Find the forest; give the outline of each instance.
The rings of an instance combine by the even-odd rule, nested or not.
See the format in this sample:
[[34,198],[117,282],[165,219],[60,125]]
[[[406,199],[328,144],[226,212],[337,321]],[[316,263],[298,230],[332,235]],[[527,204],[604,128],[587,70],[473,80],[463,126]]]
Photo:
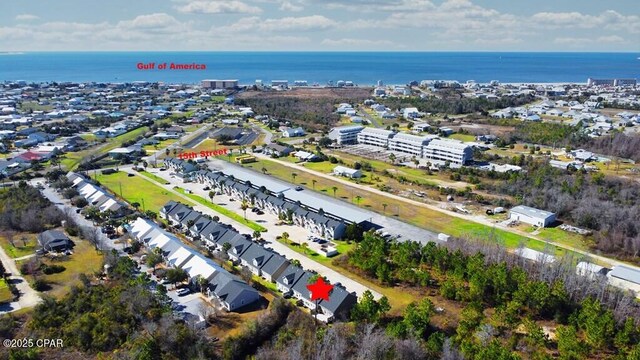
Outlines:
[[[388,285],[418,285],[415,278],[406,274],[412,271],[428,273],[429,281],[427,287],[437,289],[444,298],[464,304],[457,327],[449,329],[438,329],[428,325],[428,316],[434,310],[424,310],[418,318],[407,322],[407,317],[425,308],[432,308],[427,299],[407,308],[401,319],[383,319],[376,322],[390,334],[399,339],[414,338],[434,344],[434,337],[447,338],[449,344],[439,349],[438,355],[452,360],[451,353],[458,353],[469,359],[512,359],[521,358],[545,359],[555,355],[565,359],[608,358],[640,359],[640,307],[633,296],[607,286],[603,279],[593,281],[575,274],[575,259],[566,259],[547,266],[527,262],[507,252],[505,248],[489,240],[468,240],[456,239],[440,247],[431,242],[423,246],[416,242],[392,242],[368,233],[343,262],[343,266],[350,266],[362,271],[370,277]],[[544,334],[541,328],[543,322],[555,328],[556,339],[552,340]]]
[[478,98],[466,97],[453,90],[448,91],[442,91],[436,96],[430,96],[426,98],[413,97],[407,98],[391,97],[381,100],[382,104],[395,111],[408,107],[415,107],[421,112],[446,114],[453,115],[475,113],[479,112],[485,114],[490,110],[511,107],[515,107],[530,103],[535,100],[535,97],[527,95],[522,95],[514,97],[501,97],[495,100],[490,100]]
[[555,212],[560,219],[565,219],[577,226],[594,230],[595,248],[609,254],[613,254],[632,261],[637,261],[640,250],[640,224],[637,219],[640,219],[640,185],[633,181],[615,177],[607,177],[600,173],[586,173],[580,170],[571,173],[551,167],[545,161],[525,160],[527,167],[527,173],[511,173],[503,176],[503,181],[484,186],[492,192],[513,196],[520,200],[526,205]]
[[312,91],[304,93],[292,91],[284,94],[280,92],[271,92],[251,93],[247,96],[240,96],[236,98],[235,103],[241,106],[249,106],[257,113],[271,116],[279,120],[286,120],[297,126],[302,126],[310,130],[327,130],[340,120],[340,115],[336,113],[336,105],[344,102],[354,104],[359,103],[371,95],[367,89],[333,89],[332,92],[322,92],[317,94]]
[[43,302],[35,307],[28,321],[24,323],[24,317],[5,316],[0,319],[0,336],[7,338],[61,338],[65,344],[63,349],[14,349],[2,348],[0,352],[3,358],[18,359],[62,358],[94,358],[100,353],[109,354],[116,359],[172,359],[217,358],[214,344],[201,333],[174,319],[170,307],[164,304],[162,292],[155,293],[151,291],[148,278],[140,277],[132,278],[135,266],[132,260],[109,253],[105,261],[112,266],[111,279],[105,283],[91,282],[88,276],[81,276],[82,285],[71,289],[70,293],[58,301],[46,296]]
[[24,181],[20,181],[17,186],[6,188],[0,190],[0,229],[4,231],[17,231],[40,232],[44,230],[51,225],[58,225],[63,218],[62,212],[40,194],[39,190],[30,186]]

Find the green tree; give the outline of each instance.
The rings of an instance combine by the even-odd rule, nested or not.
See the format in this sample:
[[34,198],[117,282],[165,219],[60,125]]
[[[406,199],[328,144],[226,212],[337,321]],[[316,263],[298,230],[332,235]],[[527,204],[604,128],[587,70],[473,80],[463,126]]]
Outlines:
[[208,196],[209,197],[211,202],[213,202],[213,199],[215,195],[215,192],[213,191],[209,191]]
[[145,261],[147,266],[153,268],[154,275],[156,270],[156,266],[162,263],[163,261],[163,257],[162,257],[160,248],[156,248],[146,254],[148,255],[147,256]]
[[184,281],[188,279],[188,275],[186,271],[184,269],[178,268],[172,268],[167,271],[166,276],[167,280],[173,284],[175,285],[176,284]]
[[576,328],[570,325],[571,326],[559,326],[556,331],[557,344],[561,359],[572,360],[576,360],[583,359],[587,349],[585,345],[580,340]]
[[336,197],[336,193],[338,189],[338,187],[334,186],[331,188],[333,192],[334,198]]
[[351,314],[351,320],[358,322],[362,321],[376,323],[391,309],[387,298],[384,296],[377,301],[374,298],[372,293],[368,290],[363,293],[361,300],[353,307]]
[[430,327],[430,319],[434,312],[434,305],[429,299],[425,298],[418,303],[413,302],[408,305],[403,314],[404,320],[408,330],[416,336],[417,338],[424,339]]

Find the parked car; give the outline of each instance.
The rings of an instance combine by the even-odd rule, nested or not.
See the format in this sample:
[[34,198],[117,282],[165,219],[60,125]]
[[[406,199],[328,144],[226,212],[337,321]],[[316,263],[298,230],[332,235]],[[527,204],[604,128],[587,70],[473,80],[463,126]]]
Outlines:
[[304,188],[300,186],[296,186],[295,189],[297,191],[302,191],[303,189]]
[[265,213],[261,210],[259,210],[255,213],[258,215],[262,215]]
[[207,186],[202,189],[205,191],[207,191],[211,189],[209,188],[211,187]]
[[179,296],[184,296],[190,293],[191,292],[189,288],[182,288],[178,290],[177,290],[176,294]]
[[165,171],[168,169],[164,168],[160,168],[159,171]]

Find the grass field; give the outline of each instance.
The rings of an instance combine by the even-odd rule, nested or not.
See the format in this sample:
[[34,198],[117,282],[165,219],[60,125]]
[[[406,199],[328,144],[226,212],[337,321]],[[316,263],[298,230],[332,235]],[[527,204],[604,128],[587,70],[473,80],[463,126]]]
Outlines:
[[80,163],[83,159],[88,158],[106,153],[116,148],[121,146],[123,142],[133,140],[138,136],[143,134],[150,129],[146,126],[131,131],[113,138],[107,139],[106,143],[97,145],[97,146],[82,151],[69,153],[65,154],[65,158],[61,160],[61,165],[65,167],[68,170],[74,170]]
[[[51,265],[59,265],[64,266],[65,270],[59,273],[46,275],[45,273],[40,277],[47,282],[50,288],[42,293],[55,297],[55,298],[60,299],[70,291],[71,287],[80,284],[79,276],[84,273],[90,276],[92,273],[102,270],[103,254],[95,249],[93,245],[87,241],[72,237],[72,240],[75,244],[72,254],[63,258],[58,259],[42,258],[43,263]],[[30,275],[26,275],[27,281],[31,282],[35,279]],[[27,260],[16,262],[18,267]]]
[[13,295],[10,290],[5,280],[1,278],[0,279],[0,303],[9,302],[13,300]]
[[138,176],[128,177],[126,172],[117,172],[117,173],[106,175],[100,173],[96,175],[96,179],[104,186],[108,188],[115,194],[120,195],[120,187],[122,190],[122,197],[130,203],[137,202],[144,205],[145,210],[151,210],[157,212],[170,200],[177,200],[177,197],[168,190],[158,186]]
[[147,145],[143,146],[143,149],[148,153],[146,154],[151,154],[157,151],[156,149],[162,149],[178,141],[178,139],[166,139],[168,140],[164,140],[160,141],[157,145]]
[[141,175],[151,179],[162,184],[168,185],[171,183],[164,179],[152,173],[145,171],[139,171],[138,173]]
[[[0,244],[4,250],[7,255],[13,258],[19,258],[25,256],[30,255],[34,253],[37,247],[37,241],[34,234],[24,233],[18,233],[13,235],[13,241],[14,245],[11,244],[8,239],[4,236],[0,236]],[[22,241],[23,236],[27,239],[26,244]]]
[[447,137],[449,138],[459,140],[465,142],[471,142],[475,141],[475,137],[474,135],[466,134],[462,134],[456,133],[449,136]]
[[[542,250],[546,244],[541,241],[478,223],[451,216],[442,212],[423,207],[409,206],[406,202],[370,192],[356,185],[348,186],[329,179],[321,178],[299,170],[294,183],[304,185],[311,189],[313,188],[312,180],[316,180],[315,187],[316,191],[322,192],[330,196],[334,196],[333,187],[336,186],[335,198],[357,204],[356,197],[360,196],[359,206],[388,216],[392,216],[406,222],[438,233],[442,232],[458,237],[485,237],[490,234],[498,241],[510,248],[515,248],[520,244],[533,249]],[[291,181],[292,169],[269,160],[260,159],[257,163],[247,165],[259,171],[265,166],[269,174],[286,181]],[[565,250],[557,249],[557,254],[562,254]]]
[[194,201],[211,209],[240,223],[247,226],[253,230],[262,231],[260,232],[265,232],[268,230],[266,228],[250,220],[246,219],[242,216],[221,206],[206,200],[198,195],[190,194],[185,192],[184,189],[178,188],[176,191],[188,197]]

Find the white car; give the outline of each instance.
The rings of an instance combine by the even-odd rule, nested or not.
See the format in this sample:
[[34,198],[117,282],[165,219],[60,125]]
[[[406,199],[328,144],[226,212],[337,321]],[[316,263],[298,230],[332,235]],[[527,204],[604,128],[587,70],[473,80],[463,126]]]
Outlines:
[[190,289],[186,288],[182,288],[178,290],[177,289],[176,294],[179,296],[184,296],[190,293],[191,291]]

